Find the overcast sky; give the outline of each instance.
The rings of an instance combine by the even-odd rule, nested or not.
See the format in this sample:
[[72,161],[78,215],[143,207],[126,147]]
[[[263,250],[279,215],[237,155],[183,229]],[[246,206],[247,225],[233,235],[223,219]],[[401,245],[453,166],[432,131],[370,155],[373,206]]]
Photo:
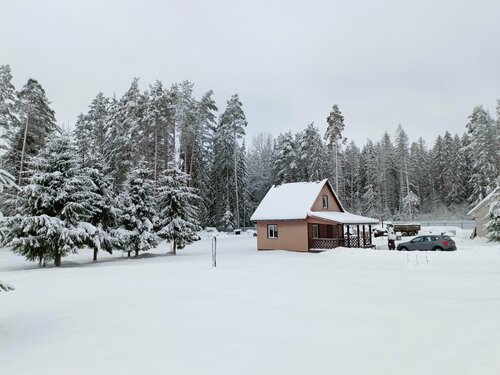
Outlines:
[[10,64],[18,90],[31,76],[42,82],[60,123],[73,125],[78,114],[85,111],[92,98],[101,90],[108,96],[124,94],[134,76],[140,77],[143,90],[157,78],[167,85],[187,79],[195,83],[196,97],[213,88],[219,108],[223,109],[230,94],[240,94],[249,123],[247,133],[249,137],[260,132],[270,132],[274,135],[290,130],[297,131],[314,121],[323,133],[326,128],[326,118],[333,104],[338,104],[345,117],[345,136],[360,145],[368,138],[377,139],[387,129],[392,135],[398,124],[402,124],[412,140],[422,135],[429,143],[446,130],[462,133],[470,113],[475,105],[484,104],[494,115],[496,99],[500,99],[500,0],[343,1],[283,1],[263,0],[241,1],[202,0],[192,1],[108,1],[0,0],[0,64]]

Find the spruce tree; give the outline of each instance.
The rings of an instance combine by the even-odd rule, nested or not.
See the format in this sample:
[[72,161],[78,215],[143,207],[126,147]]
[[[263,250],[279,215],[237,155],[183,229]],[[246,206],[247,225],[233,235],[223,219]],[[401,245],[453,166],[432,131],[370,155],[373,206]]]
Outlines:
[[89,222],[91,202],[96,198],[91,191],[94,186],[93,182],[83,173],[75,153],[75,149],[68,135],[64,134],[51,140],[38,156],[31,158],[28,164],[28,184],[21,187],[16,200],[17,214],[7,219],[5,225],[8,231],[4,244],[12,247],[13,252],[24,256],[30,261],[38,261],[40,266],[45,266],[48,261],[54,260],[56,266],[60,266],[62,258],[88,244],[91,240],[95,227]]
[[0,155],[2,155],[8,150],[9,140],[13,133],[19,127],[16,111],[16,103],[17,99],[14,85],[12,83],[12,79],[11,70],[9,65],[0,65]]
[[121,213],[120,218],[121,230],[119,231],[122,250],[127,251],[129,258],[132,251],[137,258],[140,251],[146,251],[157,246],[160,240],[155,230],[154,225],[157,214],[155,207],[154,192],[154,183],[151,177],[151,171],[141,162],[139,166],[132,171],[126,181],[124,190],[119,197],[119,206]]
[[344,122],[344,118],[339,109],[338,105],[334,104],[332,109],[327,119],[328,126],[324,138],[330,151],[331,159],[331,164],[333,167],[333,178],[335,189],[338,192],[341,187],[339,185],[340,178],[339,173],[340,169],[339,162],[339,157],[340,143],[345,144],[346,140],[342,135],[345,126]]
[[488,221],[485,225],[485,229],[487,233],[487,237],[492,241],[500,241],[500,201],[496,200],[498,201],[493,201],[490,205],[489,210],[487,216]]
[[55,118],[55,113],[50,107],[50,103],[46,96],[45,91],[39,83],[33,79],[29,79],[27,83],[18,94],[17,109],[19,121],[17,126],[11,134],[7,152],[4,156],[4,165],[10,173],[17,176],[19,185],[23,185],[23,172],[25,169],[27,160],[31,157],[34,156],[44,147],[47,140],[53,133],[59,131]]
[[307,126],[302,135],[300,142],[298,153],[300,169],[301,169],[303,177],[305,181],[318,181],[324,179],[326,175],[325,165],[324,162],[326,155],[326,151],[322,140],[318,130],[314,125],[314,123],[312,123]]
[[471,155],[473,166],[470,181],[472,189],[472,194],[469,198],[470,206],[474,206],[478,203],[490,192],[496,187],[498,178],[497,169],[498,147],[496,129],[493,121],[489,115],[482,106],[474,108],[473,112],[469,117],[469,121],[467,128],[469,134],[470,140],[469,148]]
[[[0,170],[0,192],[3,192],[4,188],[10,188],[15,186],[15,178],[6,171],[1,169]],[[4,291],[5,292],[9,291],[14,290],[14,287],[0,280],[0,291]],[[0,218],[2,216],[1,212],[0,214]]]
[[160,179],[159,184],[157,200],[158,204],[158,235],[171,243],[174,256],[178,249],[182,249],[187,245],[195,241],[199,238],[196,232],[201,230],[198,220],[198,210],[197,205],[200,198],[196,193],[196,189],[189,187],[189,175],[170,164],[168,169],[165,171]]
[[296,182],[298,179],[298,163],[297,146],[294,140],[294,138],[291,132],[287,132],[279,135],[275,143],[275,162],[274,166],[275,182],[277,185],[285,183]]

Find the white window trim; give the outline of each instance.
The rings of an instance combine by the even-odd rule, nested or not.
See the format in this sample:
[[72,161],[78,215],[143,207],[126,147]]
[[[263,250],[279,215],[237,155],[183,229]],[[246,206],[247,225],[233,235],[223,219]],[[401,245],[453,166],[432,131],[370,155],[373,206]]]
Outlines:
[[[267,227],[267,238],[270,239],[277,239],[278,237],[278,225],[276,224],[268,224]],[[271,230],[272,230],[274,234],[273,236],[269,235],[271,234]]]

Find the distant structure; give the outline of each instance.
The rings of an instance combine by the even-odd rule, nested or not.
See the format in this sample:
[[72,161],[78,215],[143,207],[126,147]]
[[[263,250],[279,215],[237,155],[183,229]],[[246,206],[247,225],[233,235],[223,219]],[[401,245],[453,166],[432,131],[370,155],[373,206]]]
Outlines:
[[468,215],[474,218],[476,225],[471,237],[473,238],[477,236],[482,237],[486,237],[488,233],[486,232],[485,225],[489,220],[488,213],[489,215],[489,209],[492,203],[500,201],[500,186],[496,188],[481,201],[473,208],[469,211]]
[[327,179],[316,182],[304,182],[290,183],[272,187],[268,192],[250,219],[257,223],[257,244],[258,250],[285,250],[307,252],[307,251],[316,252],[341,246],[350,247],[372,247],[371,234],[371,224],[377,224],[379,220],[356,215],[346,212]]

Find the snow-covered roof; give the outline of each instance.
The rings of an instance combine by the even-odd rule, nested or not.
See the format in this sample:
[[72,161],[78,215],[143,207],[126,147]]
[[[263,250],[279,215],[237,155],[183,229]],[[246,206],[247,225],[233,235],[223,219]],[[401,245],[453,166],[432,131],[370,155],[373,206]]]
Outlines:
[[331,189],[343,212],[321,211],[310,211],[313,205],[325,184],[329,184],[327,179],[315,182],[306,182],[290,183],[272,187],[268,192],[250,219],[253,221],[276,220],[305,220],[308,216],[333,221],[344,224],[377,224],[379,220],[356,215],[346,212],[332,189]]
[[327,183],[327,178],[321,181],[289,183],[271,187],[254,213],[251,218],[252,221],[271,220],[290,220],[305,219],[324,185]]
[[378,224],[379,220],[349,213],[347,212],[318,211],[310,211],[308,216],[321,219],[329,220],[344,224]]
[[468,212],[468,216],[472,216],[479,208],[490,201],[493,197],[500,196],[500,186],[498,187],[497,187],[481,201],[473,208]]

